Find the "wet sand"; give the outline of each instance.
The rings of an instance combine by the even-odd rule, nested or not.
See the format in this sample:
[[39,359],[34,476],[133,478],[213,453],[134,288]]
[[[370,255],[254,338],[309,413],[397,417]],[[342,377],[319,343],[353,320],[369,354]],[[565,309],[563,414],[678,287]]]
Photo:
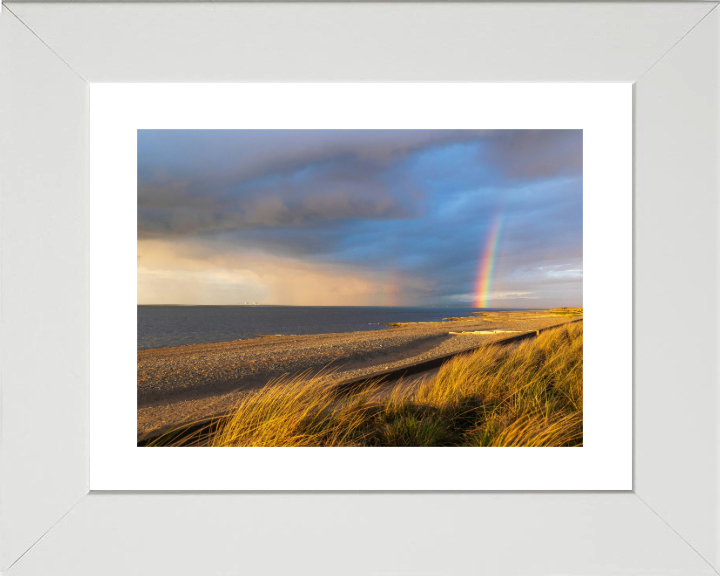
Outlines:
[[327,369],[333,370],[332,378],[340,382],[366,377],[389,370],[408,367],[422,362],[476,348],[485,344],[519,334],[565,323],[574,318],[552,316],[543,311],[525,312],[486,312],[467,319],[442,322],[409,324],[390,327],[378,326],[379,330],[347,333],[294,336],[269,336],[247,340],[138,351],[137,417],[138,421],[138,438],[148,437],[183,423],[227,412],[242,395],[278,377],[306,372],[314,374]]

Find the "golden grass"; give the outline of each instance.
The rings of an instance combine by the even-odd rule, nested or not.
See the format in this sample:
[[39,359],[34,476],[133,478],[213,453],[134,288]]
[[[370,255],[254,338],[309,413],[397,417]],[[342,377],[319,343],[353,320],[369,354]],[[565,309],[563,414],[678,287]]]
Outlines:
[[340,393],[326,374],[313,377],[305,375],[277,380],[245,397],[230,416],[215,424],[200,444],[217,446],[581,446],[583,441],[583,393],[582,378],[583,330],[581,321],[543,332],[536,338],[508,346],[489,346],[470,354],[459,356],[443,365],[437,376],[413,385],[401,381],[390,388],[379,383],[359,391]]
[[556,317],[579,317],[583,315],[583,308],[579,308],[561,307],[562,308],[549,309],[547,316]]
[[422,324],[431,324],[438,325],[449,322],[476,322],[499,318],[515,320],[535,319],[553,317],[580,318],[583,314],[583,308],[576,308],[563,307],[541,311],[520,311],[476,312],[477,315],[465,317],[449,317],[445,318],[441,321],[419,322],[380,322],[372,324],[394,327],[398,327]]

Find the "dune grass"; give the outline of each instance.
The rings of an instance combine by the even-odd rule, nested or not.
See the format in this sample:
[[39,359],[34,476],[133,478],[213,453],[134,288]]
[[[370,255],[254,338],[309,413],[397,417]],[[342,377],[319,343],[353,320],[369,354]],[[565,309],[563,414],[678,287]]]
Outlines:
[[583,308],[560,307],[562,308],[549,309],[548,314],[554,317],[568,317],[572,318],[579,317],[583,315]]
[[[232,414],[209,427],[195,445],[230,446],[581,446],[583,439],[583,393],[582,378],[583,340],[582,321],[541,333],[537,338],[510,346],[489,346],[473,353],[457,357],[442,366],[437,376],[415,384],[400,382],[391,387],[380,383],[357,391],[340,393],[326,374],[312,377],[305,375],[277,380],[243,398]],[[183,441],[166,441],[155,445],[189,445],[187,438]]]

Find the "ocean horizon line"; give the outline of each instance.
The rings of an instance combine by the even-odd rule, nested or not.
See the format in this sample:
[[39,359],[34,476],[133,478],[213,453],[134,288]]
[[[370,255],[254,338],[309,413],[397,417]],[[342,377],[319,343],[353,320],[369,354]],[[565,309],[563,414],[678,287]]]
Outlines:
[[138,307],[143,306],[189,307],[284,307],[307,308],[464,308],[478,310],[549,310],[558,306],[536,307],[478,307],[470,305],[456,304],[458,305],[411,305],[399,306],[377,305],[304,305],[282,304],[261,304],[256,304],[137,304]]

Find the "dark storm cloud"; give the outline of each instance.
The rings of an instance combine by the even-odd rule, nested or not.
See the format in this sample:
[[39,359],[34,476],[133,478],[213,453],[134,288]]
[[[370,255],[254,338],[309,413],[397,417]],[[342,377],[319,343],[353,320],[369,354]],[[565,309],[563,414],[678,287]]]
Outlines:
[[317,222],[352,219],[369,219],[380,220],[410,217],[414,190],[408,187],[400,193],[390,191],[386,186],[367,178],[343,181],[318,176],[311,182],[292,182],[282,178],[270,183],[252,183],[239,188],[228,188],[217,192],[217,198],[202,196],[201,191],[207,190],[205,183],[174,183],[168,187],[153,185],[139,185],[138,237],[191,234],[311,225]]
[[559,175],[581,174],[582,170],[583,153],[582,142],[582,131],[551,130],[547,131],[504,131],[496,133],[494,146],[490,147],[488,159],[498,167],[506,178],[547,178]]
[[138,231],[140,237],[303,224],[317,220],[406,218],[412,215],[413,203],[422,195],[417,186],[404,175],[392,174],[394,165],[414,154],[444,146],[475,142],[480,144],[476,162],[493,162],[504,177],[519,178],[549,177],[559,173],[578,173],[582,160],[581,135],[579,131],[334,131],[185,131],[166,130],[162,131],[138,131]]
[[382,167],[376,163],[352,158],[333,158],[306,165],[289,172],[276,172],[253,178],[239,175],[234,179],[213,174],[207,178],[202,174],[179,180],[171,180],[163,175],[138,184],[138,229],[140,237],[170,234],[192,234],[206,232],[294,226],[334,220],[407,218],[411,216],[414,202],[423,194],[410,182],[403,182],[402,178],[384,177]]

